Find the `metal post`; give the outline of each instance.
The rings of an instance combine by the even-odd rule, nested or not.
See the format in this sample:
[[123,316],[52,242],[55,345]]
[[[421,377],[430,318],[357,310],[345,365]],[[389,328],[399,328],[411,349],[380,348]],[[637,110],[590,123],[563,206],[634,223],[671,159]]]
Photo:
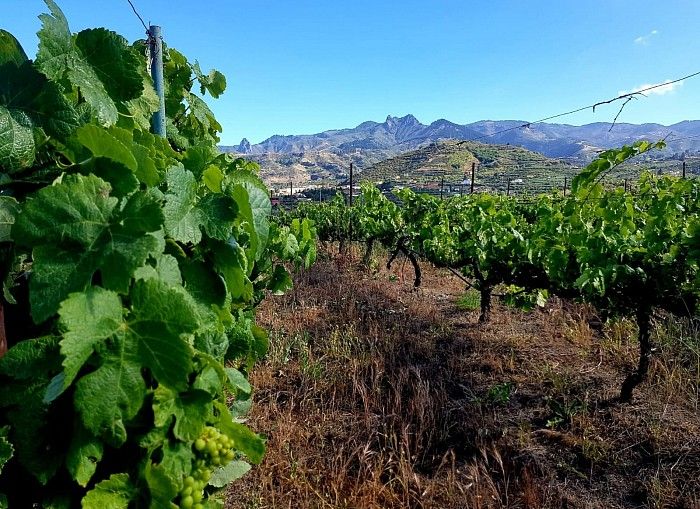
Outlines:
[[443,197],[444,179],[444,178],[445,177],[441,177],[440,190],[440,198],[442,201]]
[[290,199],[293,195],[293,183],[290,179]]
[[686,163],[687,162],[683,161],[682,168],[682,178],[685,179],[686,177]]
[[507,184],[507,196],[509,196],[510,195],[511,181],[512,180],[508,179]]
[[350,177],[349,182],[350,186],[349,201],[350,206],[352,206],[353,202],[353,164],[351,161],[350,166]]
[[472,162],[471,175],[470,190],[470,194],[473,194],[474,190],[475,172],[475,162]]
[[567,190],[567,186],[568,180],[566,176],[564,180],[563,193],[564,198],[566,195]]
[[162,137],[166,137],[166,119],[164,89],[163,63],[162,46],[162,38],[161,27],[151,25],[148,30],[149,46],[150,70],[156,92],[159,98],[160,109],[154,113],[151,122],[152,133]]
[[624,179],[624,191],[627,192],[628,190],[628,179]]

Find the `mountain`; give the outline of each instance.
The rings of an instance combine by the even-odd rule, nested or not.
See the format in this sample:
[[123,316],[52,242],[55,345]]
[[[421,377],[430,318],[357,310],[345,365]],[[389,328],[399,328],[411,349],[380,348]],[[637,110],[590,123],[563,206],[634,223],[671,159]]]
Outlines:
[[669,126],[651,123],[638,125],[621,123],[613,125],[603,122],[577,126],[562,124],[541,123],[524,126],[527,122],[515,120],[494,121],[488,120],[461,125],[441,118],[426,126],[412,115],[400,117],[388,116],[384,122],[366,121],[354,128],[333,130],[307,135],[275,135],[261,143],[252,145],[245,139],[237,146],[221,146],[222,151],[239,153],[262,164],[264,178],[270,183],[296,181],[341,179],[352,161],[360,169],[366,168],[382,160],[447,139],[472,140],[495,144],[518,146],[551,157],[565,159],[578,165],[588,163],[599,150],[628,144],[641,139],[659,140],[666,137],[668,146],[658,157],[700,152],[700,121],[685,121]]

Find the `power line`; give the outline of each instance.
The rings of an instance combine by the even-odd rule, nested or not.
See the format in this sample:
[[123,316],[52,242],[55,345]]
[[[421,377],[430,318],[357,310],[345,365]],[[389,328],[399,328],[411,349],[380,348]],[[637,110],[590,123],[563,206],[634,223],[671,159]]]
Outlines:
[[127,0],[127,1],[131,7],[134,13],[138,18],[146,31],[148,34],[148,27],[141,16],[136,9],[134,5],[131,0]]
[[632,99],[640,95],[645,96],[645,92],[664,86],[666,86],[686,80],[696,76],[700,75],[700,70],[677,79],[650,86],[640,90],[619,95],[611,99],[597,102],[593,104],[553,115],[519,125],[514,126],[467,140],[463,140],[458,143],[462,144],[471,141],[476,141],[515,130],[524,128],[528,128],[533,124],[540,123],[581,112],[590,109],[594,111],[596,107],[625,99],[625,102],[615,118],[616,121],[625,105]]

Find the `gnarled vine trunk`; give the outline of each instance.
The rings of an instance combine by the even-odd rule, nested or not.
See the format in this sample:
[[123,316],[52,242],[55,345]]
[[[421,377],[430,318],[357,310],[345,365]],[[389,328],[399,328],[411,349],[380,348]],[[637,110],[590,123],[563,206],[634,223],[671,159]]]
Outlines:
[[367,242],[366,246],[366,250],[363,259],[363,264],[365,267],[369,267],[371,262],[374,247],[375,239],[369,239]]
[[479,319],[479,323],[487,323],[490,319],[491,308],[492,290],[492,286],[488,285],[482,285],[480,291],[480,301],[481,311]]
[[636,319],[639,330],[638,337],[640,352],[638,367],[636,371],[627,376],[621,387],[620,398],[621,402],[629,402],[631,401],[634,388],[643,382],[647,375],[653,350],[651,340],[651,322],[650,324],[651,313],[651,309],[641,309],[637,311]]

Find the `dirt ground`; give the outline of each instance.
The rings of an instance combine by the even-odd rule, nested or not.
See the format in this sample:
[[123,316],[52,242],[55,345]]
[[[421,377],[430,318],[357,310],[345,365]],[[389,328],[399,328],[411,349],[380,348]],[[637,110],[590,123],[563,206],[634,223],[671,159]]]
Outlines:
[[381,254],[365,269],[360,252],[339,255],[327,248],[311,269],[295,276],[295,289],[283,297],[271,297],[259,308],[258,323],[270,330],[270,352],[253,370],[254,402],[248,424],[268,439],[265,461],[230,489],[230,508],[657,508],[700,509],[700,337],[697,324],[657,316],[654,339],[659,348],[647,382],[637,389],[632,404],[619,404],[616,399],[623,378],[636,364],[635,326],[624,318],[602,324],[589,307],[553,299],[543,308],[528,313],[496,303],[489,324],[478,324],[478,295],[465,294],[464,284],[450,273],[423,265],[423,285],[413,290],[411,265],[400,259],[387,271]]

